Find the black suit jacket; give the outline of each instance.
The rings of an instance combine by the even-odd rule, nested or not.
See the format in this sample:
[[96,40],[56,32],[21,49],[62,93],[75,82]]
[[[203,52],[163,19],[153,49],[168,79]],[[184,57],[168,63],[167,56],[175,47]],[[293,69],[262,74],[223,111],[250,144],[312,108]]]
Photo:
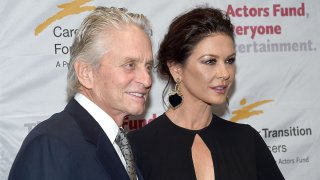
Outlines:
[[[76,101],[72,99],[63,111],[52,116],[47,120],[41,123],[30,132],[24,141],[20,149],[12,166],[9,176],[9,180],[101,180],[130,180],[123,165],[112,144],[100,126],[86,110]],[[137,174],[139,180],[143,179],[138,169]]]

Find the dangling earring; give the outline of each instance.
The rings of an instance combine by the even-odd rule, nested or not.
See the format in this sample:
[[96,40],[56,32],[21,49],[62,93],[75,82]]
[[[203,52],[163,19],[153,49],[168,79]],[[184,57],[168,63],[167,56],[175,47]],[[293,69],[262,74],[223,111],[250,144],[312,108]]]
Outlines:
[[170,99],[168,99],[171,106],[174,110],[181,106],[183,99],[182,92],[181,94],[180,88],[180,84],[181,82],[179,78],[178,77],[174,90],[173,88],[171,93],[170,91],[169,98]]
[[229,98],[230,97],[226,96],[226,104],[228,108],[229,106]]

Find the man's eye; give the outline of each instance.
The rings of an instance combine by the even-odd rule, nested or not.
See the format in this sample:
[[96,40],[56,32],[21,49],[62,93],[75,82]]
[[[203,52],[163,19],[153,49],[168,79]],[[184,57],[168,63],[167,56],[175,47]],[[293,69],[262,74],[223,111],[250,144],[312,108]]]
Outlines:
[[149,72],[151,72],[153,68],[154,67],[150,64],[151,65],[147,65],[146,68]]
[[135,64],[133,63],[127,63],[126,65],[125,63],[125,68],[132,69],[136,68],[135,67]]

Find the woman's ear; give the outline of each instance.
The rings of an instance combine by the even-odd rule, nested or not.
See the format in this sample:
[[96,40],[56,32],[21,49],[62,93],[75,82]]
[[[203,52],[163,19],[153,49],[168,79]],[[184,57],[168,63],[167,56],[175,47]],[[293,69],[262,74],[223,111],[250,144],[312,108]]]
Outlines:
[[91,89],[93,86],[93,71],[91,66],[87,63],[83,61],[76,61],[74,64],[74,68],[78,79],[81,85],[84,87],[88,89]]
[[177,63],[173,61],[169,62],[168,61],[167,65],[173,78],[175,79],[173,80],[177,80],[179,77],[180,81],[182,77],[182,65],[179,63]]

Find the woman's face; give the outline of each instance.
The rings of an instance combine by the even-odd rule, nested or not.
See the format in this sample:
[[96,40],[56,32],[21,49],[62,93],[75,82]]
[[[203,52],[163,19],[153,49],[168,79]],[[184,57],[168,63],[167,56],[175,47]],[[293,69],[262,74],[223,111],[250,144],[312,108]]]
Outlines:
[[223,104],[226,100],[227,94],[234,80],[235,76],[235,57],[236,55],[233,40],[229,36],[221,34],[212,34],[199,42],[195,47],[192,53],[183,66],[181,66],[180,74],[181,84],[180,88],[185,100],[193,103],[199,101],[205,102],[207,104]]

